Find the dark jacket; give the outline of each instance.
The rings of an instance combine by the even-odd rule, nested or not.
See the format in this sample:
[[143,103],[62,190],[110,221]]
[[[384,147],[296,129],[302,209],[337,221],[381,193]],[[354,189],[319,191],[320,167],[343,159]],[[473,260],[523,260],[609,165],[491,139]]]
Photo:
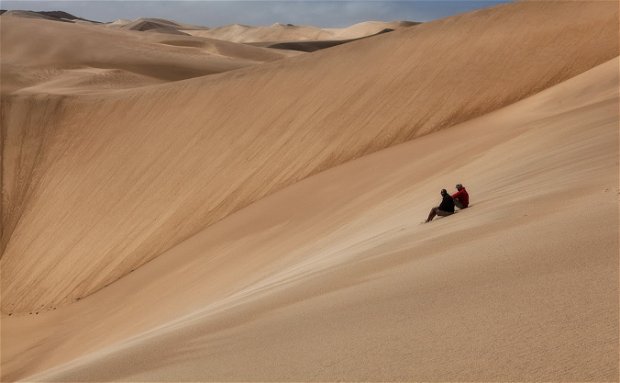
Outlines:
[[453,199],[451,196],[446,194],[447,195],[444,195],[441,203],[439,206],[439,210],[452,213],[456,210],[454,209],[455,205]]

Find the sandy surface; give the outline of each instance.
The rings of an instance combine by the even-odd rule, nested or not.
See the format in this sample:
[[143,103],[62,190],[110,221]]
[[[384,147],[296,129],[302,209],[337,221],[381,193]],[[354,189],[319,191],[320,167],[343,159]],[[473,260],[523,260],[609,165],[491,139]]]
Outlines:
[[[37,370],[92,350],[87,356],[31,379],[54,380],[302,380],[612,380],[617,374],[618,298],[618,63],[616,59],[527,100],[447,130],[365,157],[310,178],[269,197],[217,223],[114,284],[80,302],[51,313],[13,319],[2,324],[11,344],[23,344],[14,363],[34,352]],[[472,208],[427,224],[420,224],[438,197],[438,189],[466,179],[472,198]],[[32,351],[42,336],[29,328],[45,332],[49,337]],[[453,157],[435,149],[441,144]]]
[[374,35],[387,29],[394,30],[411,27],[418,23],[412,22],[390,22],[368,21],[343,28],[322,28],[311,26],[276,23],[270,26],[253,26],[237,24],[210,29],[180,29],[180,31],[192,35],[242,43],[288,42],[311,41],[342,40],[356,39]]
[[104,25],[76,24],[6,14],[1,16],[2,78],[2,94],[13,93],[18,91],[30,93],[58,93],[67,94],[100,92],[109,89],[125,89],[202,76],[241,68],[288,57],[292,53],[192,36],[149,32],[136,32],[130,29],[114,29]]
[[[390,33],[309,54],[219,74],[126,91],[80,97],[18,94],[3,98],[3,208],[2,307],[4,312],[23,313],[49,309],[80,299],[109,284],[207,226],[272,193],[322,170],[486,113],[578,74],[618,55],[616,3],[593,3],[586,9],[575,3],[524,3],[472,13]],[[534,19],[531,27],[518,36],[512,32],[525,15]]]
[[[618,182],[618,3],[577,3],[517,3],[444,19],[322,51],[188,80],[161,79],[161,84],[132,89],[59,95],[55,83],[36,89],[2,88],[2,379],[30,381],[306,381],[310,380],[491,381],[618,381]],[[471,193],[472,207],[428,224],[420,224],[439,199],[439,190],[461,181]],[[28,45],[4,55],[4,45],[13,43],[2,20],[3,57],[27,57]],[[109,29],[106,33],[186,39],[190,37]],[[96,65],[74,70],[101,71]],[[24,18],[23,23],[52,23]]]

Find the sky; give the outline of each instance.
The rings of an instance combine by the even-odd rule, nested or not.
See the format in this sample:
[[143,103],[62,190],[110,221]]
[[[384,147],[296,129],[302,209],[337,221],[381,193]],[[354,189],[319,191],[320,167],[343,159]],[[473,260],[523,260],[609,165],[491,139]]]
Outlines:
[[108,22],[118,19],[134,19],[142,17],[162,18],[183,23],[214,27],[236,23],[251,25],[270,25],[276,23],[303,25],[312,25],[320,27],[345,27],[359,22],[372,20],[383,21],[405,20],[412,21],[428,21],[456,14],[509,2],[511,0],[450,0],[403,1],[387,0],[380,1],[370,0],[339,1],[311,0],[266,1],[260,0],[239,0],[165,1],[137,0],[131,1],[109,0],[72,0],[68,1],[0,0],[0,8],[8,10],[25,10],[42,11],[61,10],[83,18],[97,21]]

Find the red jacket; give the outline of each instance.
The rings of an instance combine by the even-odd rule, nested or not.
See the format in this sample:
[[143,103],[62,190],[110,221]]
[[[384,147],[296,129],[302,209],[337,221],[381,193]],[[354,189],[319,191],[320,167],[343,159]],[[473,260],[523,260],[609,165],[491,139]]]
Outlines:
[[465,188],[463,186],[463,188],[452,195],[452,199],[458,198],[459,202],[460,201],[464,208],[468,207],[469,201],[469,197],[467,192]]

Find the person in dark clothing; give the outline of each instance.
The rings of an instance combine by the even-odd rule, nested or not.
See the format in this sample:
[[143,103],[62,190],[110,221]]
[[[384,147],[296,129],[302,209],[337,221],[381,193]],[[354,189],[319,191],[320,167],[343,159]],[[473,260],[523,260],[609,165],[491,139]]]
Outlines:
[[460,209],[464,209],[468,207],[469,203],[469,196],[466,190],[463,186],[462,184],[458,184],[457,183],[456,188],[458,191],[452,195],[452,197],[456,206]]
[[436,215],[443,216],[448,216],[454,214],[454,208],[455,206],[453,198],[449,195],[446,189],[442,189],[441,192],[442,197],[442,201],[439,206],[432,208],[426,221],[426,222],[430,222]]

